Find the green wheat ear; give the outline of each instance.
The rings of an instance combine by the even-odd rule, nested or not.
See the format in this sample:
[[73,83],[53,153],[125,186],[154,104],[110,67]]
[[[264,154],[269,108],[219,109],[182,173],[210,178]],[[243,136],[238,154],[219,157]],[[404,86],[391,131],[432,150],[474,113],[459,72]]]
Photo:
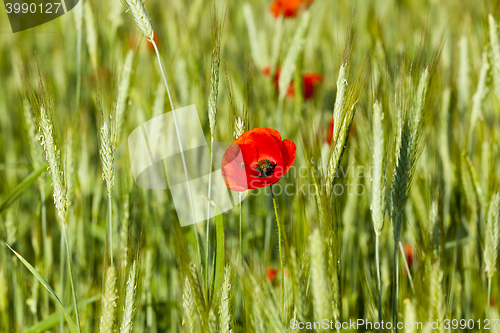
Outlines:
[[231,308],[233,291],[232,290],[233,286],[232,279],[231,265],[226,265],[224,274],[224,278],[221,291],[220,292],[220,304],[219,308],[220,328],[220,333],[228,333],[232,332],[233,323],[232,312]]
[[122,322],[120,328],[120,333],[131,333],[133,328],[135,314],[136,314],[137,281],[136,264],[135,260],[129,270],[128,278],[126,282],[123,311]]
[[127,10],[127,12],[131,15],[135,22],[137,26],[148,40],[153,40],[154,36],[154,32],[152,26],[151,20],[145,6],[141,0],[119,0],[122,4]]
[[186,276],[184,284],[184,288],[182,298],[183,299],[182,303],[183,313],[184,313],[183,320],[183,325],[187,323],[190,333],[194,332],[195,322],[195,312],[194,291],[190,279]]
[[116,147],[120,143],[122,134],[124,129],[127,114],[127,110],[129,94],[130,90],[133,67],[135,55],[133,50],[129,50],[125,58],[121,75],[119,83],[117,96],[115,106],[115,110],[114,114],[115,118],[115,128],[114,141],[113,143]]
[[500,237],[500,194],[496,193],[492,198],[490,202],[486,227],[485,234],[485,252],[484,256],[485,264],[485,270],[487,274],[488,279],[492,279],[497,270],[497,260],[499,247]]
[[354,38],[351,38],[351,28],[349,27],[347,34],[343,57],[337,80],[337,92],[333,111],[334,125],[332,143],[328,159],[326,178],[326,195],[328,199],[332,195],[335,179],[344,154],[356,111],[366,82],[366,64],[362,63],[354,77],[351,77],[352,67],[352,56],[354,44]]
[[106,276],[103,295],[102,296],[102,312],[99,327],[100,333],[112,333],[114,327],[115,309],[117,305],[116,301],[118,298],[116,284],[117,280],[116,271],[113,266],[109,266],[106,272]]
[[61,153],[56,144],[54,135],[52,122],[45,108],[43,106],[40,110],[39,119],[40,142],[45,152],[45,156],[48,167],[48,169],[52,179],[52,183],[54,203],[58,212],[58,214],[62,222],[65,223],[67,218],[66,213],[68,204],[66,195],[67,189],[64,180],[64,173],[62,169],[61,157]]
[[315,320],[320,321],[325,318],[329,318],[330,314],[332,313],[330,303],[330,292],[329,294],[330,287],[327,278],[327,273],[324,249],[324,242],[319,229],[315,229],[310,237],[311,257],[311,268],[312,290],[314,313]]

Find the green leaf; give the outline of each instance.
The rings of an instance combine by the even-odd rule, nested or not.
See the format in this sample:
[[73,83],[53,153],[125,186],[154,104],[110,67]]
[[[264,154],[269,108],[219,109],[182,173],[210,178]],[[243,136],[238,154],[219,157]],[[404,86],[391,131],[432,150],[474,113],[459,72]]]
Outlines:
[[34,171],[23,180],[14,190],[0,206],[0,214],[6,209],[25,191],[31,186],[46,169],[46,164],[43,164],[39,169]]
[[[62,311],[57,311],[52,314],[46,318],[38,322],[34,325],[26,329],[25,329],[23,333],[39,333],[44,332],[58,325],[60,321]],[[100,295],[98,295],[85,300],[79,304],[79,308],[95,302],[100,299]],[[67,313],[72,313],[74,310],[74,306],[71,306],[65,309]]]
[[71,333],[77,333],[78,331],[76,326],[58,297],[55,292],[52,288],[39,272],[28,262],[19,254],[15,251],[6,243],[7,246],[19,259],[37,279],[44,287],[57,301],[60,305],[64,314],[66,320]]

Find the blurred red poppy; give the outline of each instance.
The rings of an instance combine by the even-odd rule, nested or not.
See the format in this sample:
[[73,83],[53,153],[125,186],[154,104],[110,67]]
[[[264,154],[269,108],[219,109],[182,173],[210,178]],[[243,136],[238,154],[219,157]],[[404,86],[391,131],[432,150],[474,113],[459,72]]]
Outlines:
[[326,139],[327,142],[330,146],[332,143],[333,136],[334,124],[334,117],[332,116],[328,126],[327,138]]
[[[326,141],[331,147],[333,139],[334,121],[334,117],[332,116],[328,126],[327,134],[326,139]],[[356,130],[355,127],[355,122],[353,122],[351,126],[349,137],[352,138]]]
[[270,11],[276,18],[282,15],[286,18],[292,18],[296,17],[301,7],[303,6],[307,7],[311,4],[313,0],[275,0],[270,4],[269,9]]
[[[276,280],[276,276],[277,278],[279,271],[280,273],[280,268],[275,268],[269,267],[267,270],[267,275],[268,279],[275,287],[279,287],[280,285],[281,284],[277,281]],[[290,273],[289,271],[286,267],[284,270],[284,275],[289,277]]]
[[246,190],[265,187],[273,184],[280,180],[282,176],[286,174],[293,164],[296,157],[296,147],[294,142],[288,139],[282,140],[279,132],[273,129],[267,128],[256,128],[241,134],[225,152],[222,159],[222,175],[227,187],[234,191],[242,192]]
[[[406,261],[410,270],[411,271],[415,262],[416,262],[417,256],[416,250],[414,246],[412,244],[406,243],[403,246],[404,253]],[[404,267],[404,271],[405,275],[408,275],[408,272],[405,265]]]
[[273,268],[269,267],[267,270],[267,276],[270,282],[272,283],[275,279],[279,271],[279,268]]
[[[316,73],[305,73],[302,75],[303,79],[302,87],[303,89],[303,96],[306,101],[312,98],[314,94],[316,85],[321,82],[322,82],[323,78],[320,74]],[[295,91],[294,82],[292,81],[289,85],[287,90],[286,97],[291,98],[295,97]],[[281,70],[279,66],[275,73],[274,80],[276,91],[279,91],[279,81]],[[263,74],[267,76],[270,75],[271,71],[270,67],[267,66],[262,69]]]
[[[140,43],[144,40],[144,36],[141,34],[132,34],[129,38],[129,47],[133,49],[138,50]],[[146,41],[146,46],[149,52],[155,53],[154,47],[152,43],[147,38]],[[159,49],[160,45],[158,35],[155,30],[154,33],[153,39]]]
[[[153,41],[154,41],[158,49],[160,48],[158,35],[155,30],[154,32]],[[155,53],[155,50],[153,45],[148,39],[147,46],[148,50],[154,53]]]

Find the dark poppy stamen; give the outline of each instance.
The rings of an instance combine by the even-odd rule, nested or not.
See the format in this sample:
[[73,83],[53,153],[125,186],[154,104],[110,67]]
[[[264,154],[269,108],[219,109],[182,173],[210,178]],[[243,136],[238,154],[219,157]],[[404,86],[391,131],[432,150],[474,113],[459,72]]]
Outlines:
[[267,159],[266,160],[262,160],[257,163],[256,170],[260,173],[259,177],[268,177],[272,175],[273,175],[275,169],[277,164]]

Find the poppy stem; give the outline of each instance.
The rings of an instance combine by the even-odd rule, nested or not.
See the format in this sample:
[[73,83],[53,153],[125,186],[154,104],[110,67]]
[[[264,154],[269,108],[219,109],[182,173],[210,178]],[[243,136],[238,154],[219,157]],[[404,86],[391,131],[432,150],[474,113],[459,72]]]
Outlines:
[[[240,191],[239,196],[240,211],[239,214],[239,249],[241,258],[242,260],[242,210],[243,206],[242,201],[242,194]],[[243,263],[243,260],[242,261]]]
[[282,309],[282,313],[281,318],[283,323],[284,321],[284,311],[285,313],[284,306],[284,280],[283,259],[282,255],[281,238],[281,230],[279,218],[277,209],[277,205],[273,190],[273,186],[271,184],[271,191],[273,202],[276,219],[278,228],[279,253],[280,258],[281,274],[281,281]]

